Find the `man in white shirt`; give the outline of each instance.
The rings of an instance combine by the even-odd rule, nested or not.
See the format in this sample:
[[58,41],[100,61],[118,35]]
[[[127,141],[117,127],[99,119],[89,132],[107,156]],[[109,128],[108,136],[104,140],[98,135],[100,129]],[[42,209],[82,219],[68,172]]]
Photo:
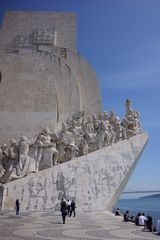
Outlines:
[[144,226],[145,225],[145,221],[148,219],[146,218],[144,213],[142,213],[139,217],[139,226]]
[[159,235],[160,233],[160,220],[158,220],[157,223],[156,230]]
[[68,215],[70,215],[71,205],[71,201],[69,199],[67,202],[67,207]]

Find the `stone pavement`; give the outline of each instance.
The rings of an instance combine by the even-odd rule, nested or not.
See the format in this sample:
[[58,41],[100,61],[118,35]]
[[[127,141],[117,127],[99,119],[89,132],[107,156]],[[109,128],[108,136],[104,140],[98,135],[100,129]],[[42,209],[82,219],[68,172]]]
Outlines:
[[15,216],[15,212],[9,212],[1,213],[0,218],[0,240],[61,240],[102,240],[106,239],[115,240],[143,240],[160,239],[160,237],[154,233],[147,232],[143,232],[141,227],[136,226],[132,223],[127,223],[123,222],[122,217],[117,217],[112,214],[108,212],[93,212],[77,213],[77,217],[67,217],[66,224],[62,224],[61,216],[59,212],[47,211],[43,211],[41,212],[21,212],[19,216]]

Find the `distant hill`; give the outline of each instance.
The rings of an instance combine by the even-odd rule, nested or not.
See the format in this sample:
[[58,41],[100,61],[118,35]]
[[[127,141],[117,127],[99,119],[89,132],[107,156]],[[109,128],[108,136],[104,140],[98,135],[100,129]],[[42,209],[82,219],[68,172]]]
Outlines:
[[139,198],[160,198],[160,194],[153,194],[155,195],[144,196]]

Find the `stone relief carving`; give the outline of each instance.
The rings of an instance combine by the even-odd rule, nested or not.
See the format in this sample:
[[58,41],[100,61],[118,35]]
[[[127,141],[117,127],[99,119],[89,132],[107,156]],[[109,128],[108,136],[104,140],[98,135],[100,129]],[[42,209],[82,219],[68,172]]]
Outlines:
[[45,44],[43,45],[53,45],[53,44],[55,40],[55,30],[50,30],[51,29],[47,30],[37,30],[33,31],[32,36],[32,40],[33,44],[41,45]]
[[63,163],[72,159],[89,153],[113,144],[119,141],[122,141],[142,132],[140,121],[140,113],[132,109],[132,101],[128,98],[126,101],[126,109],[125,118],[121,121],[115,112],[111,111],[110,114],[106,111],[102,113],[97,117],[93,115],[86,118],[84,111],[73,114],[66,122],[62,124],[62,129],[55,133],[54,130],[46,127],[36,136],[32,140],[28,140],[26,136],[22,135],[19,139],[19,143],[14,139],[10,140],[10,145],[3,144],[0,148],[0,183],[5,183],[12,180],[23,177],[30,173],[34,173],[52,167],[57,164]]
[[55,44],[55,30],[42,30],[38,29],[40,30],[35,30],[30,34],[21,34],[16,36],[13,42],[13,50],[15,51],[19,51],[20,49],[37,50],[37,47],[40,45],[44,45],[51,46]]
[[132,109],[132,101],[129,99],[127,99],[126,102],[126,112],[125,117],[122,122],[122,125],[125,127],[127,134],[128,137],[131,137],[137,134],[142,132],[141,125],[139,118],[140,118],[140,113]]
[[38,138],[38,150],[37,167],[38,165],[37,170],[42,170],[51,167],[56,164],[57,164],[58,158],[58,152],[56,148],[56,140],[58,140],[58,136],[54,132],[49,130],[49,128],[45,127],[39,135]]

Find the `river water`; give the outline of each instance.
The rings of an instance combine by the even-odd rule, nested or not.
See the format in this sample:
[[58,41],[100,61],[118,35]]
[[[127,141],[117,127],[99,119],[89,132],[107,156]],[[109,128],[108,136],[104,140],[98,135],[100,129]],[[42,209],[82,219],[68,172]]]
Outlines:
[[127,210],[131,211],[130,212],[130,215],[137,215],[137,213],[141,212],[145,213],[146,216],[149,215],[153,217],[153,221],[156,225],[157,220],[159,220],[160,218],[160,198],[152,197],[148,198],[141,198],[125,199],[121,199],[117,202],[116,207],[116,208],[118,207],[120,208],[120,212],[123,213]]

